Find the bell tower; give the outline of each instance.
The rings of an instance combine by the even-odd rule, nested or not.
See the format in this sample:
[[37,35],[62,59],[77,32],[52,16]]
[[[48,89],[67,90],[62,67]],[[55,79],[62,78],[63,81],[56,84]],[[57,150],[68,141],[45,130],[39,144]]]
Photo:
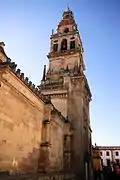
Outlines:
[[47,73],[44,65],[43,77],[41,83],[39,87],[41,92],[44,96],[49,96],[53,104],[61,113],[65,118],[68,118],[71,123],[73,130],[71,138],[71,162],[70,167],[72,171],[78,174],[82,177],[87,176],[85,177],[90,177],[91,169],[91,159],[92,159],[91,155],[92,151],[91,136],[91,132],[89,110],[89,103],[91,100],[91,94],[87,79],[84,73],[85,69],[83,54],[84,50],[76,22],[75,22],[73,13],[69,8],[62,14],[62,19],[58,25],[56,32],[52,31],[52,34],[50,38],[51,43],[50,47],[50,51],[48,55],[49,63],[49,67]]
[[62,18],[62,19],[59,24],[57,30],[57,31],[55,34],[52,30],[51,40],[51,44],[50,53],[48,54],[49,62],[49,70],[51,70],[53,72],[59,72],[63,70],[68,70],[68,69],[72,72],[75,68],[75,67],[79,69],[81,72],[82,73],[85,69],[85,67],[83,59],[83,48],[81,40],[78,29],[77,30],[77,25],[74,19],[74,17],[72,12],[68,7],[68,10],[63,13]]

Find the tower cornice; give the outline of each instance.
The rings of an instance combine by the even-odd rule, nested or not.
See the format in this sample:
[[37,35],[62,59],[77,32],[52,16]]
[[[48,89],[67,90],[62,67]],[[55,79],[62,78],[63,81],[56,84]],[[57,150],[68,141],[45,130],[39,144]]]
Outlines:
[[48,58],[52,58],[62,56],[72,55],[78,53],[76,52],[80,53],[80,48],[79,48],[72,50],[68,50],[55,52],[50,52],[47,56]]
[[60,33],[52,34],[50,38],[51,39],[61,37],[66,37],[71,35],[78,34],[79,36],[79,31],[78,30],[74,30],[67,33],[68,34],[64,33]]

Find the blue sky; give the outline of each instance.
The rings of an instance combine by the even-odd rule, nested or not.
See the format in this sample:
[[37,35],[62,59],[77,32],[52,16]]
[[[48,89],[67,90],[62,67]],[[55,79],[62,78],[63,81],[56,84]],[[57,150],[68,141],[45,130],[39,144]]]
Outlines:
[[59,0],[55,1],[47,0],[0,0],[1,15],[0,22],[0,41],[4,41],[6,45],[6,51],[9,57],[18,64],[18,67],[31,79],[37,86],[40,82],[44,63],[45,64],[49,64],[46,56],[49,51],[50,43],[49,37],[53,28],[56,29],[64,10],[69,6],[74,13],[75,18],[78,25],[84,48],[85,63],[87,68],[86,73],[91,89],[93,96],[91,104],[91,122],[93,133],[93,143],[97,143],[99,145],[120,145],[120,80],[120,0]]

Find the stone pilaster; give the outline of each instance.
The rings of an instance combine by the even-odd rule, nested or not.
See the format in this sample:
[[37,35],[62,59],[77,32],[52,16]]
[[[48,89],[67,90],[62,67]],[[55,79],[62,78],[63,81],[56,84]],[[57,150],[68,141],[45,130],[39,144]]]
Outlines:
[[42,141],[40,145],[40,155],[38,165],[38,172],[48,172],[49,170],[49,166],[50,162],[49,158],[50,142],[50,120],[44,120],[42,124]]
[[63,156],[64,160],[63,158],[64,162],[64,171],[68,171],[66,172],[70,171],[71,165],[71,135],[69,134],[65,135],[64,136],[64,144],[63,148],[64,147],[63,153],[64,153],[63,155],[64,157]]

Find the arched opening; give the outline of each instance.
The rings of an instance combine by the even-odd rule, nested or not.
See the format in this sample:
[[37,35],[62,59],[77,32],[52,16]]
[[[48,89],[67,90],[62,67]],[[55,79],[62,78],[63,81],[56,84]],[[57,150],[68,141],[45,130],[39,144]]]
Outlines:
[[58,44],[53,44],[53,50],[54,52],[58,51]]
[[63,39],[61,45],[61,50],[67,50],[67,39]]
[[64,31],[64,33],[68,33],[69,32],[69,28],[65,28]]
[[70,49],[75,49],[75,40],[74,40],[70,42]]

